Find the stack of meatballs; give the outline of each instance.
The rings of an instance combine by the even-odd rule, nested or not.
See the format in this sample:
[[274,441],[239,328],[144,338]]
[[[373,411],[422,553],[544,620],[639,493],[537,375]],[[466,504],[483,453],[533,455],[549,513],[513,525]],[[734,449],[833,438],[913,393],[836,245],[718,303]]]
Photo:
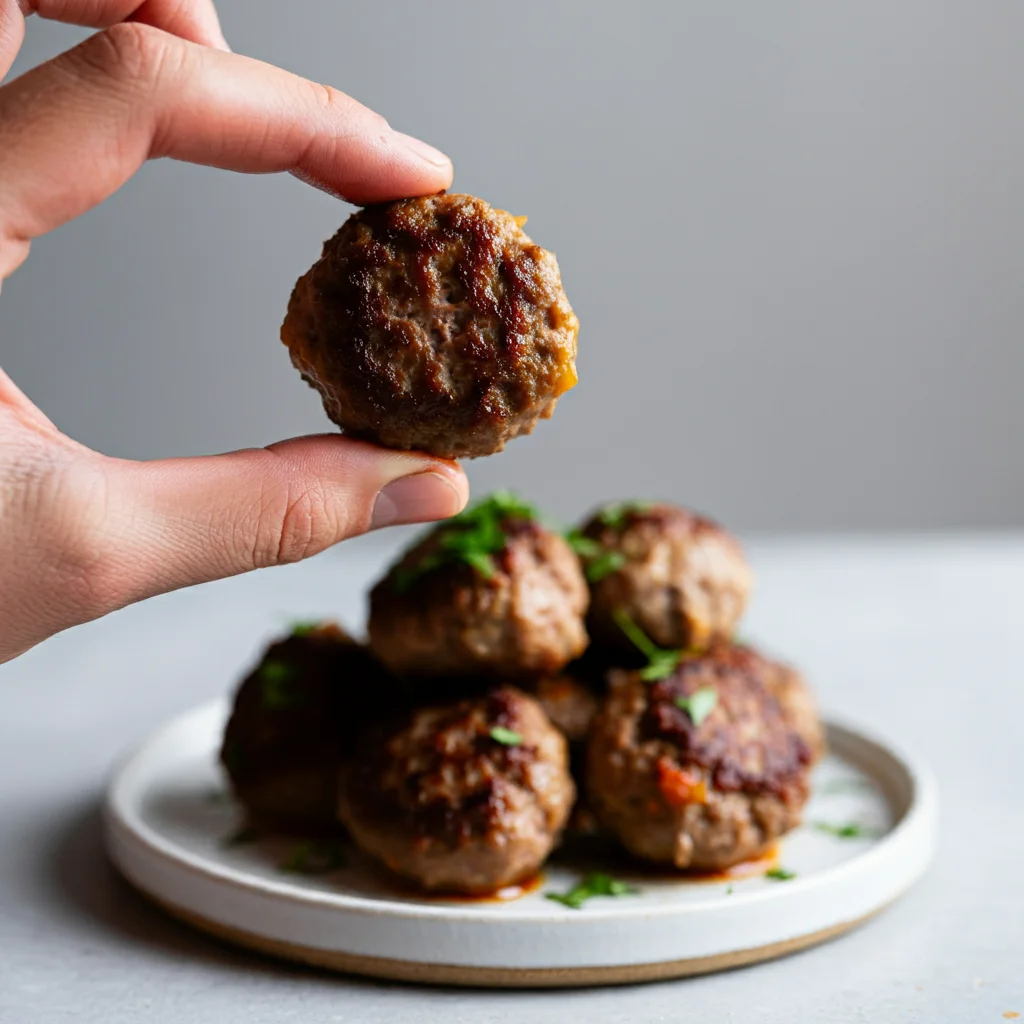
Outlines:
[[480,896],[533,877],[568,830],[599,829],[640,861],[682,871],[717,871],[762,855],[798,822],[809,793],[809,771],[823,750],[823,734],[812,695],[797,672],[734,639],[751,587],[751,574],[738,541],[718,525],[681,507],[643,502],[608,504],[566,535],[545,527],[532,507],[502,492],[435,528],[403,554],[371,591],[367,644],[358,643],[334,625],[305,624],[271,645],[238,689],[220,755],[235,792],[255,827],[307,834],[346,832],[362,850],[425,890]]

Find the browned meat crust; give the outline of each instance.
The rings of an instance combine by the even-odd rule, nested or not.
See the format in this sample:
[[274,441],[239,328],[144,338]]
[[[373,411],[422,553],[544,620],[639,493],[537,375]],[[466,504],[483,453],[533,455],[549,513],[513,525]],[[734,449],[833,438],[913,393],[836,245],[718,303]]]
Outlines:
[[[655,683],[644,682],[636,672],[614,673],[608,696],[592,727],[587,754],[587,797],[601,821],[635,856],[681,869],[718,870],[765,853],[776,839],[799,823],[802,808],[808,796],[811,753],[760,679],[713,652],[685,660],[671,677]],[[718,702],[698,727],[678,702],[705,688],[714,689]]]
[[405,574],[413,571],[436,551],[442,532],[450,527],[443,524],[410,550],[372,590],[370,598],[369,638],[376,655],[395,673],[419,676],[487,676],[510,679],[540,672],[555,673],[584,650],[587,644],[584,617],[589,594],[576,557],[561,537],[530,520],[512,516],[500,521],[507,540],[503,549],[493,556],[494,572],[489,578],[463,562],[444,564],[420,576],[407,589],[399,585]]
[[321,393],[327,415],[348,433],[391,448],[419,450],[450,458],[483,456],[502,450],[507,440],[531,432],[539,419],[550,417],[559,396],[576,384],[575,360],[578,322],[563,292],[556,257],[533,243],[522,231],[521,220],[472,196],[453,194],[417,198],[369,207],[353,215],[325,245],[320,260],[296,283],[281,334],[297,370]]
[[[415,710],[400,727],[380,730],[370,736],[342,778],[339,813],[357,844],[393,870],[427,889],[478,895],[527,879],[539,869],[557,841],[571,811],[575,793],[568,770],[565,738],[550,724],[536,701],[512,687],[501,687],[483,697]],[[510,746],[491,733],[496,728],[505,731],[522,742]]]
[[604,558],[615,557],[617,568],[591,583],[591,601],[588,625],[595,643],[629,654],[631,644],[614,620],[615,611],[625,612],[659,647],[703,649],[715,641],[729,641],[744,610],[753,581],[739,542],[720,526],[685,509],[664,504],[654,504],[602,509],[585,523],[581,534],[600,545]]
[[369,719],[375,718],[380,704],[392,703],[386,673],[367,650],[334,625],[273,642],[236,692],[232,713],[223,738],[220,757],[236,795],[255,825],[290,831],[329,831],[336,827],[337,776],[339,760]]

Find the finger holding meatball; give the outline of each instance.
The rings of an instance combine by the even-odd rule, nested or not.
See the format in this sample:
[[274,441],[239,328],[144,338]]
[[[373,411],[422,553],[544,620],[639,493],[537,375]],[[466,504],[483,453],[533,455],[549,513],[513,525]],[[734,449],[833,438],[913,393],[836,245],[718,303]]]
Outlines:
[[616,613],[626,613],[656,645],[665,648],[689,648],[702,650],[714,642],[730,639],[746,607],[753,579],[738,540],[717,524],[686,509],[666,504],[634,502],[604,506],[572,535],[589,580],[592,594],[587,624],[594,642],[628,655],[632,647],[615,621]]
[[507,493],[496,494],[459,516],[440,525],[406,553],[371,591],[368,635],[375,654],[396,674],[423,677],[477,676],[513,679],[541,673],[556,673],[585,650],[588,642],[584,621],[589,594],[577,558],[562,536],[541,526],[533,509]]
[[719,870],[765,854],[779,837],[797,825],[809,792],[810,749],[786,720],[779,705],[759,679],[713,652],[683,659],[665,678],[647,681],[640,672],[614,672],[608,696],[595,719],[587,745],[587,795],[600,821],[638,858],[679,869]]
[[571,810],[576,792],[568,770],[566,741],[533,698],[507,685],[478,698],[415,709],[399,726],[379,730],[367,739],[342,779],[338,812],[357,845],[396,872],[428,890],[472,895],[487,894],[534,876],[558,841]]
[[563,291],[556,257],[533,243],[521,228],[525,221],[469,195],[441,194],[368,207],[354,214],[324,246],[321,258],[296,284],[281,333],[296,368],[320,392],[327,415],[348,434],[391,448],[417,450],[448,458],[478,457],[500,451],[509,440],[532,431],[539,419],[551,417],[558,397],[575,385],[578,322]]

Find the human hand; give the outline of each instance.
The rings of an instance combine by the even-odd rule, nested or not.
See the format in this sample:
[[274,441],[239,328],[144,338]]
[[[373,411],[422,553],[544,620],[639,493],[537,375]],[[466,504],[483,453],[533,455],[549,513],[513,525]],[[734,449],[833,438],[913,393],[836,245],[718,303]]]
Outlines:
[[[164,156],[244,172],[286,172],[357,204],[436,192],[451,184],[449,159],[419,141],[392,131],[382,118],[342,93],[228,51],[211,0],[0,0],[0,81],[11,67],[30,14],[103,29],[75,48],[0,88],[0,282],[24,262],[33,239],[91,208],[115,191],[148,159]],[[464,506],[469,488],[457,464],[426,456],[383,450],[336,435],[308,437],[213,457],[134,462],[102,456],[63,435],[0,370],[0,662],[15,656],[53,633],[157,593],[257,568],[304,559],[347,537],[381,526],[445,518]]]

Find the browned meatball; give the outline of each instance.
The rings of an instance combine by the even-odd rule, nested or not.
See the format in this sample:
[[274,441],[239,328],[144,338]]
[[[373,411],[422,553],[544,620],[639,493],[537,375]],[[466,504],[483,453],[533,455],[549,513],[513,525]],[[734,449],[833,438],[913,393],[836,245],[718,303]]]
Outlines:
[[386,673],[369,652],[334,625],[301,628],[294,634],[272,643],[238,689],[222,742],[221,759],[236,795],[255,825],[292,831],[325,831],[336,827],[337,777],[339,760],[368,719],[372,719],[376,703],[393,702],[386,683]]
[[321,258],[296,284],[281,333],[296,368],[321,394],[327,415],[348,433],[391,448],[420,450],[448,458],[475,457],[501,451],[508,440],[531,432],[539,419],[551,417],[558,397],[575,385],[578,321],[564,295],[555,256],[534,244],[521,229],[523,221],[470,195],[442,194],[369,207],[353,215],[324,246]]
[[588,520],[579,532],[587,545],[584,563],[592,587],[588,626],[595,642],[627,653],[631,645],[613,618],[616,612],[625,613],[658,647],[703,649],[716,640],[729,640],[745,608],[753,579],[738,541],[720,526],[683,508],[662,504],[637,503],[607,506]]
[[538,525],[532,510],[510,495],[499,494],[440,526],[409,550],[373,589],[370,597],[369,640],[376,654],[394,673],[416,676],[482,676],[515,678],[538,673],[555,673],[584,650],[587,644],[584,618],[589,594],[577,558],[562,537]]
[[592,727],[587,754],[588,798],[599,818],[633,855],[680,869],[719,870],[766,853],[775,840],[797,825],[809,792],[810,750],[786,720],[776,701],[756,677],[712,653],[684,660],[672,675],[657,682],[645,682],[637,672],[614,673],[608,696]]
[[804,741],[816,762],[824,755],[826,747],[824,727],[819,715],[816,698],[803,677],[794,667],[770,658],[745,643],[715,647],[715,658],[751,674],[760,680],[777,702],[787,723]]
[[527,688],[536,698],[554,726],[562,732],[572,745],[585,740],[598,707],[598,698],[594,691],[572,672],[570,668],[556,675],[541,676],[530,682]]
[[566,743],[534,699],[511,687],[501,687],[483,697],[415,710],[401,726],[371,735],[341,780],[340,814],[357,845],[392,869],[427,889],[478,896],[524,880],[536,873],[560,837],[574,801],[574,786],[567,768]]

